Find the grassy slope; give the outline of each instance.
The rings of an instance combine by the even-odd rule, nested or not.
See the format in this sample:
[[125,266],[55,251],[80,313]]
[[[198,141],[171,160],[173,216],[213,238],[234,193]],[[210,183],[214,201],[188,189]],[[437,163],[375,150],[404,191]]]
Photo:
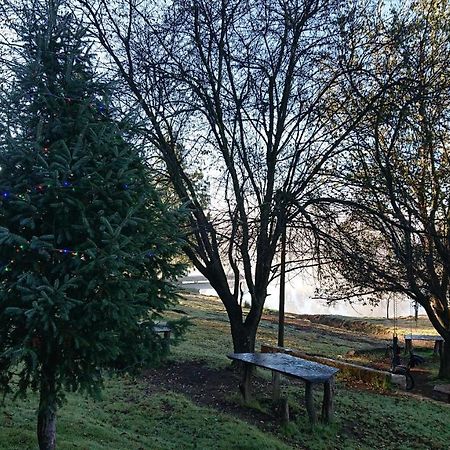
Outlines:
[[[444,404],[403,395],[386,395],[347,387],[338,382],[336,400],[336,422],[332,426],[310,429],[302,403],[303,386],[298,383],[287,383],[282,387],[289,397],[295,420],[276,434],[268,434],[238,419],[192,403],[188,398],[171,392],[147,392],[143,382],[128,377],[107,381],[103,400],[96,401],[73,395],[68,395],[68,403],[59,411],[58,434],[58,449],[106,449],[110,450],[147,449],[275,449],[280,448],[341,449],[450,449],[450,406]],[[195,325],[189,331],[184,342],[173,349],[171,358],[178,360],[202,360],[210,366],[223,367],[228,363],[226,352],[231,349],[228,324],[220,303],[213,299],[186,296],[179,307],[190,314]],[[36,397],[32,396],[27,400],[7,403],[0,410],[0,449],[37,449],[35,439]],[[320,326],[301,331],[290,325],[286,332],[286,345],[331,356],[343,354],[352,349],[366,348],[368,340],[360,334],[348,335],[336,329],[330,334],[328,329]],[[276,326],[269,322],[262,322],[258,342],[275,342]],[[261,401],[257,408],[268,408],[268,401]],[[260,371],[262,377],[269,378],[268,371]],[[237,393],[230,393],[230,397],[238,399]]]
[[[230,416],[218,413],[211,409],[199,407],[184,397],[173,393],[163,393],[149,394],[145,392],[145,386],[139,381],[127,378],[108,381],[102,401],[95,401],[70,394],[67,404],[59,411],[58,426],[58,449],[122,450],[135,449],[225,449],[253,449],[266,445],[274,449],[283,449],[290,448],[275,438],[266,436],[259,430]],[[11,450],[37,449],[34,431],[36,415],[36,397],[31,397],[26,401],[21,401],[14,404],[8,403],[3,407],[0,425],[0,449]]]
[[[299,402],[303,397],[303,385],[285,383],[284,390],[289,394],[291,410],[298,416],[295,422],[280,432],[292,445],[312,449],[450,449],[450,405],[423,399],[401,393],[395,395],[365,390],[365,385],[356,390],[338,382],[336,398],[336,423],[330,427],[320,427],[312,433],[307,420],[304,406]],[[202,359],[212,366],[225,366],[228,362],[225,353],[231,346],[228,323],[222,309],[220,302],[213,298],[207,299],[188,295],[181,303],[181,307],[194,318],[195,327],[191,328],[185,342],[173,349],[172,357],[178,359]],[[369,321],[386,329],[379,339],[375,336],[369,337],[362,333],[351,333],[335,328],[331,329],[320,325],[298,329],[294,326],[287,326],[285,339],[287,347],[295,348],[332,357],[345,354],[350,350],[381,347],[387,343],[384,339],[391,330],[392,322],[374,320]],[[269,321],[263,321],[260,326],[258,342],[276,344],[277,325]],[[420,323],[421,333],[432,334],[431,325],[424,320]],[[396,325],[406,331],[409,327],[408,319],[403,319]],[[267,378],[271,375],[267,371],[261,371],[260,375]],[[320,404],[321,394],[317,393],[316,404]]]

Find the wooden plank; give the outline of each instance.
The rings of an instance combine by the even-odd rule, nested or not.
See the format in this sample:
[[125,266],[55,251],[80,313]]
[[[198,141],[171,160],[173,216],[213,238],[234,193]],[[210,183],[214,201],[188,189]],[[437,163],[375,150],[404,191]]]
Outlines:
[[407,340],[415,340],[434,341],[443,341],[444,339],[439,335],[415,335],[409,334],[411,335],[404,335],[405,342]]
[[153,326],[153,331],[156,333],[165,333],[163,334],[169,333],[171,332],[171,328],[166,325],[157,325]]

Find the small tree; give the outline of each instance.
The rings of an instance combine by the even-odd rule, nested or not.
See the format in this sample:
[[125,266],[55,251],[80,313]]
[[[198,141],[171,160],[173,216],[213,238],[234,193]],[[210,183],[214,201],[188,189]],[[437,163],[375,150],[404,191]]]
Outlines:
[[0,385],[3,390],[25,395],[30,388],[40,393],[37,433],[40,449],[55,449],[56,411],[67,390],[96,394],[101,388],[105,369],[114,368],[128,371],[157,359],[163,348],[161,341],[152,331],[153,318],[168,305],[175,295],[169,282],[181,269],[168,263],[179,249],[173,234],[177,227],[176,216],[165,208],[149,179],[149,171],[139,150],[132,145],[125,124],[116,120],[108,96],[111,88],[95,79],[82,28],[78,27],[71,14],[61,12],[60,1],[38,1],[28,4],[18,12],[22,22],[15,30],[22,43],[20,51],[11,62],[15,77],[7,99],[3,98],[1,113],[4,117],[0,135]]

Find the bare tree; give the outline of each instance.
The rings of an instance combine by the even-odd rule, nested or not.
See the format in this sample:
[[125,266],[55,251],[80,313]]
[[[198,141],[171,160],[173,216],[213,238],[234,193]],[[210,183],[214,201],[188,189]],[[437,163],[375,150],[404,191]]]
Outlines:
[[[350,81],[354,99],[349,104],[349,113],[365,108],[365,88],[372,83],[382,83],[393,66],[397,66],[396,80],[380,99],[372,112],[353,129],[345,144],[348,152],[340,167],[340,175],[335,194],[327,214],[329,226],[325,249],[334,261],[333,269],[337,268],[347,282],[347,290],[339,286],[339,297],[360,294],[378,295],[384,292],[393,292],[405,295],[422,306],[436,330],[444,339],[444,349],[441,359],[440,376],[450,377],[450,312],[449,308],[450,256],[450,162],[449,158],[450,118],[450,76],[448,68],[450,57],[450,31],[448,25],[450,10],[448,2],[428,0],[413,3],[389,17],[383,16],[384,29],[379,31],[379,39],[388,43],[375,59],[366,62],[366,68]],[[342,202],[335,203],[340,191]]]
[[[334,126],[329,105],[323,100],[336,90],[348,67],[342,65],[338,43],[340,30],[351,17],[343,2],[320,0],[284,0],[277,2],[267,0],[175,1],[164,7],[159,3],[122,0],[112,4],[103,0],[95,2],[80,0],[82,8],[103,47],[148,121],[147,133],[164,161],[173,189],[189,211],[185,251],[194,265],[209,281],[220,297],[228,313],[235,351],[250,351],[254,349],[257,330],[270,281],[276,274],[273,264],[283,229],[295,219],[307,236],[315,228],[312,201],[326,187],[328,166],[339,150],[339,144],[370,107],[370,102],[357,114]],[[206,208],[201,202],[190,173],[200,162],[207,173],[216,196]],[[246,317],[241,307],[239,286],[243,278],[251,297],[251,307]],[[345,95],[339,98],[333,95],[333,111],[339,111],[347,102]],[[383,89],[369,94],[376,98]]]

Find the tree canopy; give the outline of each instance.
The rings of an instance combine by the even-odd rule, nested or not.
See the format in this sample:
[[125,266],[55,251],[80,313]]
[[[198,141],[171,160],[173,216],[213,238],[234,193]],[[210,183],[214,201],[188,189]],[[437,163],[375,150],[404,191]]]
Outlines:
[[[334,128],[331,117],[345,106],[348,95],[334,97],[332,109],[325,109],[325,98],[332,96],[349,68],[340,64],[339,29],[351,18],[346,2],[317,0],[272,2],[263,0],[208,2],[197,0],[191,2],[175,1],[165,5],[155,2],[120,1],[113,4],[99,0],[95,2],[80,1],[90,26],[108,54],[113,70],[117,70],[128,86],[128,93],[139,105],[147,121],[147,134],[164,161],[168,176],[180,201],[189,207],[189,222],[186,227],[187,244],[184,249],[196,268],[208,279],[221,298],[229,315],[235,350],[252,350],[269,283],[278,274],[275,262],[283,229],[294,222],[299,235],[311,237],[313,229],[313,199],[319,196],[326,184],[328,166],[338,150],[339,144],[364,114],[364,110]],[[207,207],[199,201],[198,189],[192,179],[192,170],[200,163],[206,168],[216,197]],[[251,310],[245,316],[240,304],[240,285],[244,281],[251,297]],[[381,87],[368,96],[379,96]],[[307,238],[301,245],[311,248]]]
[[366,92],[373,84],[388,83],[390,88],[377,101],[373,109],[355,128],[345,143],[346,149],[339,166],[339,178],[334,185],[336,189],[324,214],[324,250],[334,262],[330,269],[337,270],[343,277],[337,288],[340,297],[352,295],[371,295],[376,300],[381,293],[392,292],[405,295],[422,306],[439,334],[445,339],[444,354],[441,363],[441,375],[450,376],[450,312],[449,308],[450,254],[450,170],[448,150],[450,101],[450,77],[448,69],[450,50],[449,6],[447,2],[431,1],[420,1],[391,13],[384,12],[367,19],[365,31],[373,36],[374,59],[362,61],[366,69],[352,78],[353,99],[348,106],[348,114],[354,114],[366,105]]

